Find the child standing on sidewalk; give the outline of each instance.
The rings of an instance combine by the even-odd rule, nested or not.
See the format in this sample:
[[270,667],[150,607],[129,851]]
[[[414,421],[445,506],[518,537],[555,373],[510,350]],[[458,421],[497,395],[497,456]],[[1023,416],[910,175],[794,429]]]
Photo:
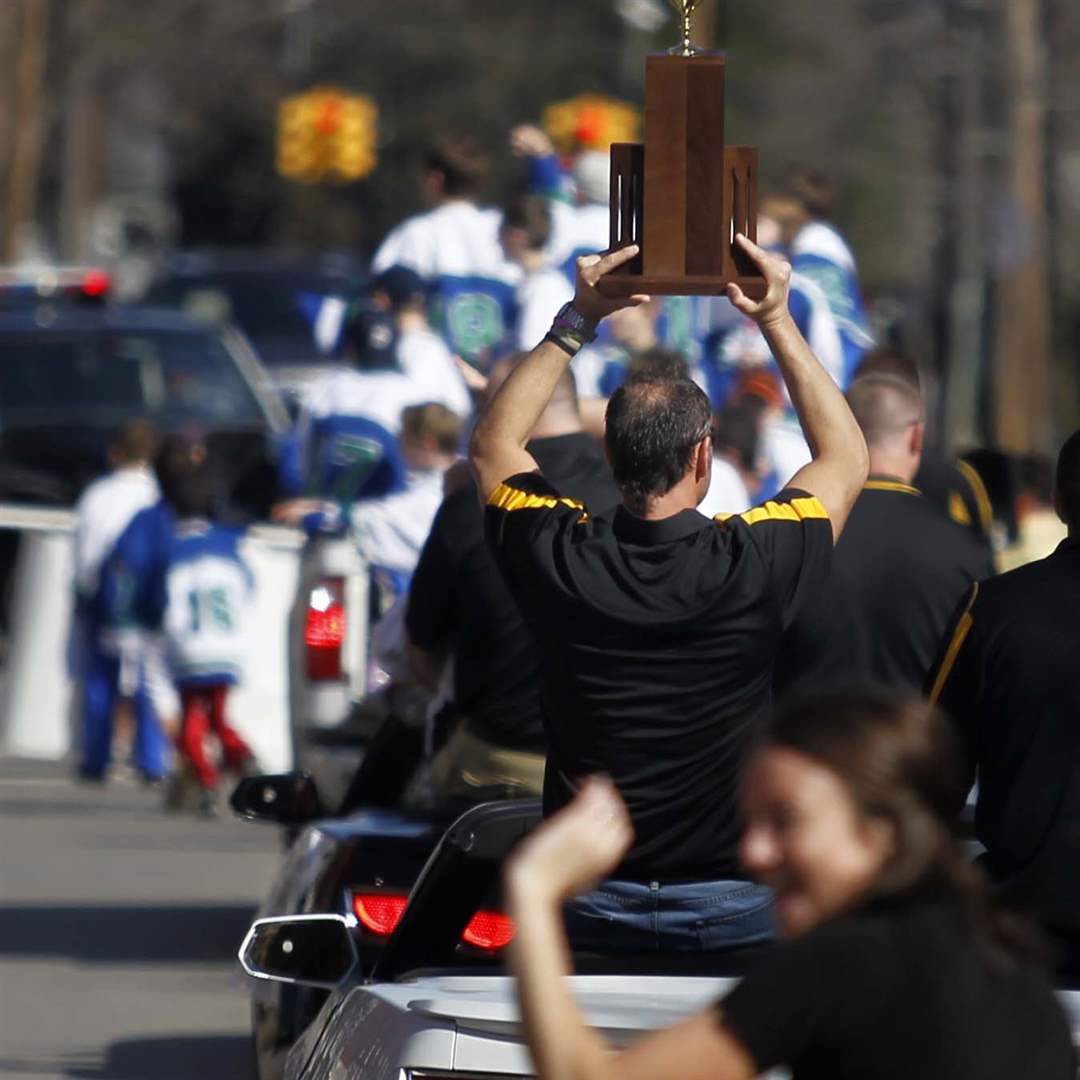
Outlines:
[[200,811],[209,816],[217,812],[218,771],[206,748],[209,734],[219,742],[224,767],[238,773],[250,772],[255,763],[247,742],[227,723],[226,706],[229,690],[241,680],[248,647],[250,611],[254,587],[253,577],[238,551],[243,532],[212,522],[209,479],[204,468],[195,471],[170,494],[176,516],[165,574],[165,607],[162,625],[166,654],[181,702],[181,727],[176,741],[181,760],[191,765],[201,790]]

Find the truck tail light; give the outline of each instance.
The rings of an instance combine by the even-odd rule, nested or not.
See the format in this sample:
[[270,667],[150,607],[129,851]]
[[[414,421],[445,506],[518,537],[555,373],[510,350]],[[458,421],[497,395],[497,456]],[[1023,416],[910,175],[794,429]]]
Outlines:
[[327,577],[319,580],[310,592],[304,632],[307,677],[313,681],[329,681],[342,679],[342,653],[345,636],[346,618],[343,600],[344,594],[344,579],[340,577]]

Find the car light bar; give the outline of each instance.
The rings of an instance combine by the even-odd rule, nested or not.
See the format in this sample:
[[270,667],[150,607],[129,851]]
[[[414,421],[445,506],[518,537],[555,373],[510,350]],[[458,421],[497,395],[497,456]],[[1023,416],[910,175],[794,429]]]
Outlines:
[[[403,917],[408,898],[405,894],[379,891],[375,892],[350,892],[350,907],[363,928],[380,937],[388,937],[394,932]],[[505,947],[514,938],[515,928],[512,918],[500,912],[481,909],[474,915],[462,933],[462,940],[471,945],[485,950],[496,951]]]
[[424,1069],[420,1071],[405,1069],[401,1075],[407,1080],[536,1080],[531,1074],[525,1075],[465,1072]]
[[352,910],[361,924],[372,933],[384,937],[391,935],[401,920],[407,905],[407,896],[400,894],[380,893],[352,893],[351,898]]
[[502,913],[490,911],[479,911],[472,918],[462,935],[464,941],[480,948],[490,950],[498,950],[503,948],[513,939],[515,932],[515,925],[510,917]]

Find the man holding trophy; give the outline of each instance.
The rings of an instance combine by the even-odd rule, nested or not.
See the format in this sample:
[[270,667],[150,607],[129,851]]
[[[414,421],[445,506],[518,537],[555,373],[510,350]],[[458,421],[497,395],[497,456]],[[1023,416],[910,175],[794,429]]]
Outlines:
[[544,480],[524,443],[571,358],[611,311],[646,300],[645,296],[605,297],[597,286],[640,254],[637,246],[579,260],[575,299],[560,311],[547,337],[515,369],[477,422],[469,454],[486,504],[486,531],[508,583],[537,643],[549,749],[544,794],[545,814],[568,803],[582,778],[599,771],[610,775],[629,806],[637,838],[613,881],[570,905],[571,931],[583,947],[595,939],[609,949],[723,949],[765,940],[773,933],[769,891],[745,880],[739,866],[736,790],[740,767],[769,710],[772,658],[807,589],[827,574],[832,547],[867,476],[866,444],[838,388],[807,347],[786,310],[790,267],[741,235],[735,241],[764,281],[764,297],[754,302],[733,282],[726,291],[737,308],[757,322],[779,362],[814,458],[773,501],[726,520],[708,520],[695,509],[708,489],[712,459],[708,400],[690,379],[668,373],[630,379],[608,405],[605,443],[624,505],[597,518]]
[[[727,150],[713,140],[723,111],[723,59],[692,52],[689,18],[697,0],[682,0],[684,41],[675,54],[649,57],[645,147],[612,147],[612,252],[578,259],[575,298],[560,310],[544,340],[519,363],[478,419],[469,455],[484,500],[488,540],[538,647],[548,755],[544,787],[545,815],[569,803],[585,776],[609,774],[628,806],[636,838],[612,881],[570,905],[571,930],[579,944],[646,952],[657,948],[726,949],[765,940],[772,935],[771,894],[746,879],[738,860],[737,786],[741,767],[770,710],[773,657],[805,594],[828,574],[833,545],[868,474],[866,443],[838,387],[807,346],[787,310],[791,267],[744,236],[756,218],[756,151]],[[723,295],[758,325],[777,360],[814,457],[774,499],[737,516],[705,517],[696,510],[709,488],[712,458],[709,399],[685,374],[667,370],[633,377],[612,396],[606,412],[605,448],[624,503],[597,518],[548,483],[524,445],[572,358],[609,313],[646,302],[650,291]]]

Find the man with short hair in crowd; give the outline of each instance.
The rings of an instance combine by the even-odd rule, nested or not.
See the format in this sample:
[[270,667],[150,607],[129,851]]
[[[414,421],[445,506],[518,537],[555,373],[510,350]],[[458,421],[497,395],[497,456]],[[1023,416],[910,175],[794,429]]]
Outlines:
[[725,948],[768,939],[772,931],[770,892],[746,880],[738,864],[737,784],[741,766],[768,713],[773,658],[782,629],[792,620],[807,589],[828,572],[833,544],[866,477],[866,446],[841,393],[805,344],[786,310],[790,267],[740,236],[737,243],[763,272],[768,290],[759,303],[729,285],[731,302],[759,323],[779,362],[816,456],[774,500],[740,515],[712,521],[695,510],[708,488],[712,458],[709,399],[683,374],[642,375],[623,384],[608,405],[605,446],[623,502],[613,511],[595,515],[544,477],[525,444],[571,359],[609,313],[647,298],[606,299],[596,282],[637,254],[637,246],[579,260],[575,299],[559,312],[546,339],[516,367],[479,418],[469,450],[486,506],[486,531],[511,591],[537,643],[543,712],[550,743],[544,795],[546,814],[568,803],[581,780],[593,772],[608,772],[627,803],[637,837],[617,877],[571,907],[579,942],[633,950]]
[[914,385],[886,374],[856,378],[846,398],[866,439],[870,457],[870,478],[853,508],[844,533],[837,546],[832,571],[785,634],[773,682],[778,694],[809,680],[820,684],[841,679],[863,679],[919,692],[954,607],[971,583],[994,574],[990,550],[968,531],[947,518],[912,485],[921,460],[924,428],[922,400]]
[[[404,408],[435,401],[464,419],[471,413],[471,398],[446,344],[432,331],[425,316],[425,284],[414,271],[395,265],[371,279],[344,329],[343,351],[350,364],[316,379],[304,393],[294,435],[286,486],[309,497],[335,498],[342,503],[385,496],[403,488],[407,466],[401,458],[399,443]],[[292,524],[309,512],[304,503],[287,502],[275,508],[276,519]]]
[[[538,685],[539,667],[535,644],[484,539],[483,514],[475,485],[471,481],[449,495],[440,508],[412,579],[406,618],[414,670],[420,680],[433,691],[438,688],[445,654],[452,656],[454,731],[433,762],[432,781],[439,796],[464,796],[484,786],[500,787],[518,794],[541,795],[546,744]],[[565,370],[526,444],[547,478],[575,498],[601,510],[615,506],[620,497],[597,440],[583,430],[572,374]],[[493,371],[487,393],[493,394],[521,359],[516,356],[501,361]]]
[[143,663],[122,663],[114,641],[110,637],[100,599],[101,570],[134,517],[160,500],[160,489],[152,466],[159,447],[159,434],[148,421],[138,420],[123,426],[111,443],[107,454],[111,471],[88,486],[76,505],[74,551],[76,600],[71,653],[73,674],[82,686],[83,735],[79,776],[85,780],[104,782],[111,758],[114,718],[118,698],[131,699],[136,719],[135,764],[145,779],[155,782],[165,777],[167,745],[160,734]]
[[486,371],[509,336],[516,317],[516,290],[521,278],[520,268],[507,260],[500,246],[498,234],[501,216],[498,210],[480,207],[476,202],[488,178],[491,160],[474,138],[446,136],[437,140],[426,150],[421,177],[421,198],[430,208],[402,222],[384,239],[371,264],[377,274],[397,265],[413,270],[426,282],[435,328],[442,334],[451,350],[472,366]]
[[[972,465],[960,458],[954,458],[932,443],[924,446],[919,469],[913,482],[928,501],[946,515],[972,532],[990,549],[994,516],[990,499],[982,478]],[[879,345],[868,350],[862,357],[856,370],[856,378],[872,375],[889,375],[910,383],[922,397],[924,414],[932,410],[933,402],[929,392],[924,389],[918,366],[909,355],[890,345]]]
[[970,781],[977,775],[976,836],[987,850],[981,861],[1006,901],[1035,915],[1067,948],[1066,962],[1074,971],[1080,964],[1080,632],[1080,430],[1062,446],[1056,469],[1054,505],[1069,534],[1050,556],[971,587],[958,606],[926,686],[932,699],[954,718],[966,749]]

